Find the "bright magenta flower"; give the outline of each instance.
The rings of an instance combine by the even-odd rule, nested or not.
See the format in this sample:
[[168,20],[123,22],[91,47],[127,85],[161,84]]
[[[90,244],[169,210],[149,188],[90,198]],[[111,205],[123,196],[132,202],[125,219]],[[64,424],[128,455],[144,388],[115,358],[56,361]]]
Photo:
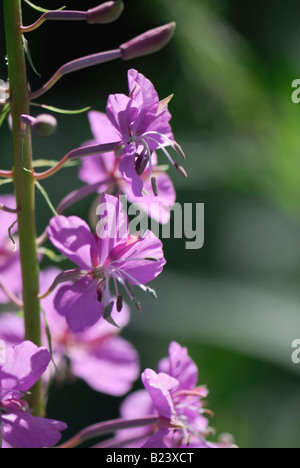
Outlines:
[[[101,317],[110,319],[114,303],[113,296],[117,296],[117,308],[120,312],[122,308],[122,297],[119,292],[118,283],[122,285],[129,297],[139,308],[139,304],[136,300],[132,287],[137,286],[144,291],[155,296],[155,292],[146,285],[160,274],[165,264],[161,241],[148,230],[143,237],[129,234],[127,213],[121,209],[119,200],[115,197],[108,195],[103,195],[101,204],[102,212],[97,229],[97,235],[92,234],[86,222],[75,216],[68,217],[58,216],[51,220],[47,231],[50,240],[57,249],[79,267],[60,277],[66,282],[59,290],[54,301],[57,312],[65,317],[72,331],[76,333],[82,331],[87,327],[94,325]],[[112,297],[110,292],[110,279],[114,284],[115,293]]]
[[26,402],[22,398],[39,379],[46,370],[50,361],[50,353],[44,348],[39,348],[29,341],[25,341],[18,345],[4,350],[5,354],[4,362],[0,363],[0,428],[2,437],[6,443],[19,448],[40,448],[53,446],[58,442],[61,437],[60,432],[66,429],[66,424],[62,422],[32,416],[27,410],[29,409]]

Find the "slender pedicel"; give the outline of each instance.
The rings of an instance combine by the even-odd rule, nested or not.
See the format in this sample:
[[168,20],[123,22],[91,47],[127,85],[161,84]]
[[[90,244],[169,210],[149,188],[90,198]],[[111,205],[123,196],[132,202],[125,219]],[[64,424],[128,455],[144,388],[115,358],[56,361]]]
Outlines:
[[100,145],[90,146],[78,148],[70,152],[62,158],[57,165],[41,173],[33,173],[35,180],[41,180],[47,178],[53,175],[57,172],[69,161],[73,159],[88,156],[96,155],[110,152],[114,151],[115,147],[120,142],[111,143]]
[[91,24],[104,24],[113,22],[119,18],[124,8],[123,1],[119,0],[117,1],[109,1],[102,4],[87,11],[78,11],[66,10],[50,11],[43,14],[36,22],[31,25],[27,26],[21,26],[20,28],[23,33],[27,33],[33,31],[42,25],[46,21],[50,20],[55,21],[85,21]]
[[0,177],[3,178],[7,178],[11,179],[13,176],[13,171],[10,171],[0,170]]
[[20,210],[16,208],[14,209],[6,206],[1,203],[0,204],[0,210],[10,213],[14,214],[18,214]]
[[83,57],[67,63],[57,70],[57,71],[47,83],[39,90],[31,94],[30,98],[33,100],[39,97],[44,94],[49,90],[64,76],[70,73],[114,60],[121,57],[120,49],[110,50],[112,51],[103,52]]
[[159,416],[149,416],[144,418],[130,419],[118,419],[104,422],[90,426],[84,429],[71,439],[63,444],[56,448],[72,448],[76,447],[85,441],[102,436],[103,435],[110,434],[122,429],[127,429],[146,426],[151,426],[155,424],[159,421]]
[[173,35],[176,24],[174,23],[170,23],[166,25],[149,31],[141,35],[122,45],[117,49],[80,58],[70,62],[62,66],[42,88],[31,94],[30,98],[33,100],[41,96],[54,86],[62,77],[70,73],[93,66],[111,61],[120,58],[124,60],[128,60],[157,52],[165,46],[169,42]]
[[24,305],[22,301],[9,289],[3,280],[1,276],[0,277],[0,289],[2,289],[2,290],[8,298],[17,308],[22,309],[23,309]]

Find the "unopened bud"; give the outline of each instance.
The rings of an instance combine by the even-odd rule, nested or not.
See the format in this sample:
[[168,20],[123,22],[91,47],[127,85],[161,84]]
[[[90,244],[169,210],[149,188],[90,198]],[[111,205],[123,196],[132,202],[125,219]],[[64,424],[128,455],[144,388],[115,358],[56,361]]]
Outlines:
[[42,114],[35,118],[33,123],[31,126],[33,130],[38,136],[43,137],[48,137],[54,134],[57,128],[57,122],[56,118],[51,115],[47,114]]
[[117,20],[120,16],[124,8],[123,0],[118,0],[116,1],[109,1],[102,4],[94,8],[88,10],[86,16],[86,21],[90,24],[104,24],[113,22]]
[[176,25],[175,21],[168,24],[151,30],[139,36],[120,46],[121,56],[122,60],[130,60],[142,56],[148,55],[156,52],[163,48],[170,40],[173,36],[175,29]]

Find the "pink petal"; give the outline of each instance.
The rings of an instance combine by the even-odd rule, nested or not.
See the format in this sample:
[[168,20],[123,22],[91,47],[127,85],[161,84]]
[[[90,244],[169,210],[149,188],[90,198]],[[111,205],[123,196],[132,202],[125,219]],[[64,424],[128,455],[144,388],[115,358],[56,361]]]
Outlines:
[[11,391],[24,392],[28,391],[37,381],[46,370],[50,361],[50,355],[46,348],[38,347],[29,341],[25,341],[16,346],[6,349],[6,358],[5,363],[0,366],[0,377],[1,399],[3,399],[3,394],[7,393]]
[[1,417],[3,428],[3,438],[10,444],[19,448],[38,448],[51,447],[57,444],[61,437],[60,432],[67,428],[66,424],[62,422],[49,419],[35,417],[25,412],[17,412],[3,415]]
[[104,310],[103,304],[98,301],[97,294],[97,281],[86,277],[75,282],[74,284],[68,283],[60,288],[54,299],[54,306],[59,314],[65,317],[71,330],[75,333],[83,331],[85,328],[93,325],[102,317]]
[[47,231],[50,240],[57,249],[82,269],[92,269],[92,264],[91,257],[94,250],[96,250],[96,242],[86,222],[75,216],[66,217],[64,216],[58,216],[51,219]]
[[143,373],[141,377],[142,381],[152,400],[153,404],[155,408],[161,416],[167,419],[171,420],[173,415],[175,411],[174,406],[170,392],[178,387],[178,380],[168,375],[163,373],[157,374],[151,369],[146,369]]
[[138,356],[132,345],[120,337],[112,336],[100,344],[98,348],[82,348],[76,347],[70,349],[69,354],[71,361],[71,367],[73,374],[83,379],[93,388],[97,391],[103,392],[111,395],[120,396],[128,392],[139,375],[139,367]]

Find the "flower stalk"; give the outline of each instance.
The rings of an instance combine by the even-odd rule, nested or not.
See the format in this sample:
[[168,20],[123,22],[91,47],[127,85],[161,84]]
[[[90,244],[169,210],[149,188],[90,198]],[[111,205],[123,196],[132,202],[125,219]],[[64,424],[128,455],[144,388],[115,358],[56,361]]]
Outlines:
[[129,429],[147,426],[151,426],[157,423],[160,417],[157,416],[151,416],[147,417],[134,419],[118,419],[104,422],[90,426],[84,429],[71,439],[58,447],[59,448],[74,448],[86,441],[105,435],[113,433],[119,430],[125,429]]
[[[18,227],[20,258],[22,274],[25,329],[25,338],[40,346],[41,342],[40,307],[38,298],[39,290],[39,268],[36,245],[36,224],[35,215],[34,180],[32,168],[32,153],[31,132],[28,125],[24,136],[20,131],[20,119],[23,114],[29,114],[29,107],[30,103],[27,78],[25,56],[20,26],[22,22],[21,0],[4,0],[4,15],[10,89],[14,167],[13,168],[13,176],[18,215]],[[31,390],[28,402],[34,415],[42,416],[44,412],[41,381],[38,381]],[[30,170],[24,170],[24,166]]]

